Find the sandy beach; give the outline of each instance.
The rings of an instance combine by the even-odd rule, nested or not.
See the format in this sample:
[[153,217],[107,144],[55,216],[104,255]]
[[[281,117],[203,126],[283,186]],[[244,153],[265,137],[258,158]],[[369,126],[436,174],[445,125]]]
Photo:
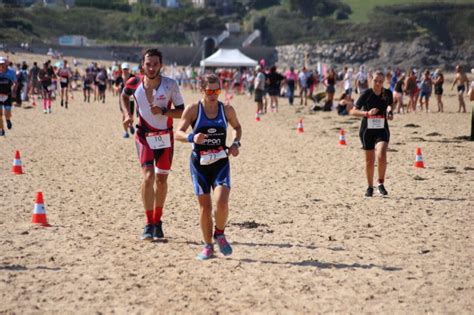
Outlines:
[[[466,99],[469,114],[457,113],[457,96],[450,89],[451,80],[445,84],[445,113],[422,113],[398,115],[390,123],[391,135],[386,183],[389,197],[363,198],[366,186],[365,163],[358,135],[359,119],[339,116],[334,112],[312,113],[308,107],[288,106],[286,99],[280,98],[280,112],[264,114],[261,122],[255,122],[255,103],[246,96],[237,95],[232,99],[243,128],[241,156],[231,159],[232,185],[229,222],[226,231],[235,253],[226,259],[221,255],[204,263],[194,259],[201,247],[198,211],[189,173],[190,144],[177,143],[163,220],[167,242],[144,242],[139,239],[145,220],[139,193],[141,175],[133,139],[123,139],[118,98],[108,94],[106,103],[82,103],[82,91],[76,91],[68,109],[61,108],[57,99],[49,116],[27,103],[13,112],[13,129],[0,139],[0,313],[39,314],[47,313],[190,314],[317,314],[321,313],[470,314],[474,313],[474,142],[469,142],[472,103]],[[43,193],[50,228],[34,227],[30,222],[37,191]],[[20,151],[25,175],[11,175],[12,161],[16,150]],[[416,147],[421,147],[426,168],[413,167]],[[200,98],[200,94],[182,90],[186,105]],[[339,128],[345,128],[347,147],[338,146]],[[304,133],[298,134],[295,127],[301,117],[304,123]],[[431,98],[431,109],[437,109],[436,101]]]

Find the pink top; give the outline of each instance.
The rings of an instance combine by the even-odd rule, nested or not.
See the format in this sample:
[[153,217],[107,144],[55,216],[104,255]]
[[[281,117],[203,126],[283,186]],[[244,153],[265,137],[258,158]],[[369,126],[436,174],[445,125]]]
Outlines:
[[296,81],[297,79],[297,74],[295,72],[291,72],[289,69],[285,74],[286,81],[287,80],[291,80]]

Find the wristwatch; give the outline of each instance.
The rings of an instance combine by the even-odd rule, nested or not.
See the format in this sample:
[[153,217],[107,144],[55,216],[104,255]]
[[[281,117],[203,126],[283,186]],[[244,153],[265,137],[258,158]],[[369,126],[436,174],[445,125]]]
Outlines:
[[237,145],[237,147],[241,147],[241,144],[239,140],[235,140],[234,139],[233,144]]
[[163,108],[161,108],[162,114],[162,115],[166,115],[166,114],[168,111],[168,109],[166,108],[161,107]]

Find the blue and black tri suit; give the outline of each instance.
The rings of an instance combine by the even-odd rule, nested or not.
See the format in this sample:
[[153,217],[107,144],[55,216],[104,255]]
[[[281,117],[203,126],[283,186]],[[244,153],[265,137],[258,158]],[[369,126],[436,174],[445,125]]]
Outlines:
[[17,80],[16,75],[14,71],[10,69],[7,69],[6,72],[0,72],[0,111],[3,107],[6,110],[11,110],[12,106],[12,88],[14,84]]
[[230,164],[227,156],[217,160],[211,164],[206,165],[202,165],[201,161],[201,157],[206,154],[219,152],[226,149],[227,119],[225,115],[224,106],[223,102],[218,102],[218,113],[216,117],[212,119],[206,116],[204,109],[203,104],[199,101],[197,119],[191,125],[193,128],[193,134],[202,133],[208,136],[203,144],[193,144],[193,149],[190,160],[190,169],[195,195],[209,194],[211,189],[221,185],[230,188]]

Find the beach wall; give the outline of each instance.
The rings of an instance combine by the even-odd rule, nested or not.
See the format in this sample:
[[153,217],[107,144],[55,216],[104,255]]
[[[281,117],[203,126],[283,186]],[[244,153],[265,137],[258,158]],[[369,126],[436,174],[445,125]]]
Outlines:
[[[97,60],[111,60],[137,62],[139,61],[143,50],[152,47],[158,47],[163,53],[165,64],[191,65],[198,66],[202,57],[202,50],[200,47],[178,46],[164,46],[160,45],[154,46],[121,46],[117,45],[103,46],[83,46],[79,47],[52,45],[50,44],[36,43],[29,46],[28,52],[38,54],[45,55],[50,48],[61,53],[64,56]],[[278,58],[276,48],[263,46],[261,47],[254,47],[238,48],[246,55],[256,60],[264,59],[271,63],[275,62]],[[27,51],[18,44],[8,44],[7,48],[9,52],[25,52]]]

